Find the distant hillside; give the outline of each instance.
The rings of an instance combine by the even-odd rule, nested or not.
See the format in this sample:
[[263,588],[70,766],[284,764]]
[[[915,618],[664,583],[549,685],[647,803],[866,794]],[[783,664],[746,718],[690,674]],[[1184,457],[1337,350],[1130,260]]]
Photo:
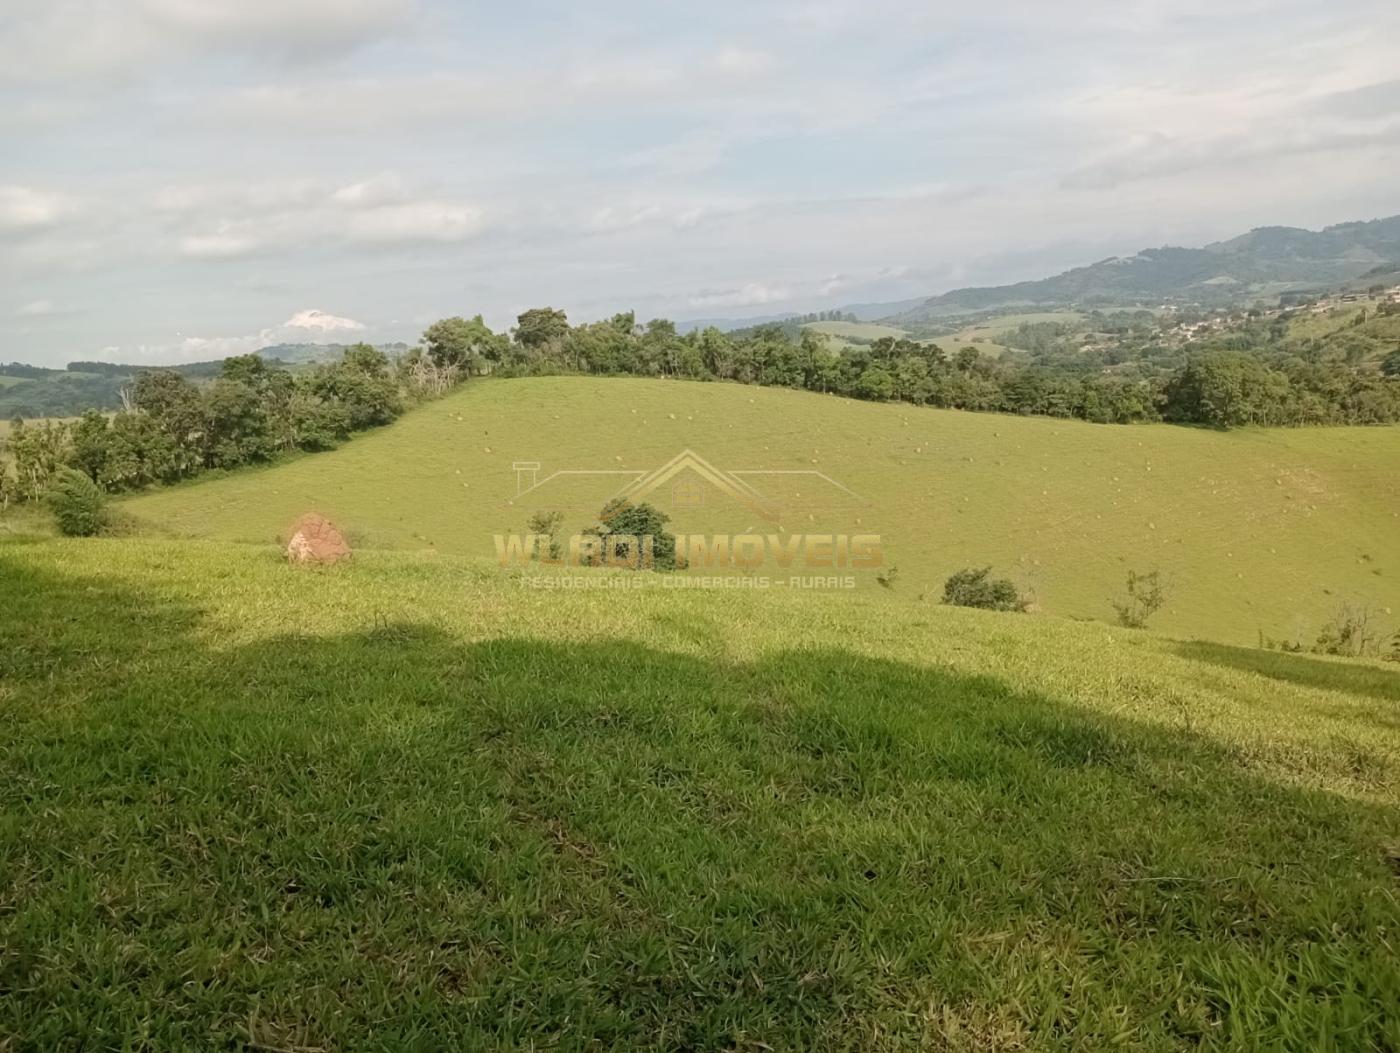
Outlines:
[[[285,343],[265,347],[256,352],[263,358],[280,361],[288,365],[313,364],[338,361],[348,345],[337,344],[296,343]],[[391,358],[406,353],[411,349],[409,344],[395,343],[374,345]]]
[[677,331],[683,335],[696,331],[714,328],[724,332],[729,332],[764,325],[786,322],[801,316],[796,312],[765,315],[742,318],[723,317],[684,320],[676,323]]
[[[785,323],[805,316],[800,312],[782,313],[739,318],[716,318],[694,319],[677,322],[677,330],[682,334],[714,327],[725,333],[752,329],[759,326]],[[838,315],[853,315],[858,322],[872,322],[918,308],[927,301],[922,297],[907,300],[851,304],[834,309]]]
[[[122,408],[122,390],[130,385],[139,371],[152,367],[136,365],[92,362],[71,362],[64,370],[47,369],[19,364],[0,364],[0,420],[75,417],[90,409],[111,412]],[[207,380],[219,374],[220,361],[169,366],[194,381]]]
[[1275,296],[1284,290],[1325,287],[1349,282],[1364,275],[1390,273],[1400,266],[1400,215],[1385,219],[1342,224],[1318,232],[1286,227],[1259,228],[1241,236],[1198,249],[1171,247],[1147,249],[1131,257],[1114,257],[1046,279],[1004,286],[960,289],[927,300],[918,306],[890,317],[891,324],[908,325],[924,323],[950,315],[1000,308],[1027,306],[1116,306],[1181,302],[1218,306],[1261,296]]

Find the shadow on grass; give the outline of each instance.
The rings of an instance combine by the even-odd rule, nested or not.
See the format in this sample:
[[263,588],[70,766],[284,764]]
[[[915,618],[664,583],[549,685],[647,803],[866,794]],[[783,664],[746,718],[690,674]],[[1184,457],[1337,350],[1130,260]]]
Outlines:
[[1400,969],[1382,934],[1400,926],[1388,848],[1395,810],[1261,780],[1201,738],[1082,711],[991,677],[967,677],[831,649],[782,651],[747,664],[677,655],[629,641],[459,640],[426,623],[393,624],[337,637],[283,637],[224,651],[202,645],[192,603],[0,562],[0,684],[6,712],[1,754],[0,1031],[29,1046],[111,1045],[137,1033],[157,1047],[398,1048],[990,1048],[1031,1043],[1099,1047],[1129,1035],[1137,1044],[1396,1045]]
[[1176,645],[1175,652],[1183,657],[1306,687],[1340,692],[1400,703],[1400,669],[1392,671],[1360,663],[1352,663],[1342,660],[1325,660],[1298,654],[1197,641]]

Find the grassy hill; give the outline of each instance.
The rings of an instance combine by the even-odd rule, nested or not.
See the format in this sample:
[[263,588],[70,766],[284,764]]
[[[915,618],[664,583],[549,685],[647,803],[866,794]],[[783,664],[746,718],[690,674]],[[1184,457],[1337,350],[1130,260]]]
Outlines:
[[[776,527],[715,490],[679,495],[668,486],[650,496],[682,532],[878,533],[899,575],[892,601],[918,607],[937,603],[946,576],[960,568],[991,564],[1030,591],[1045,614],[1110,620],[1128,569],[1159,569],[1168,581],[1169,600],[1153,627],[1180,636],[1253,644],[1260,633],[1310,641],[1343,601],[1371,607],[1380,622],[1400,622],[1400,488],[1400,432],[1392,428],[1215,432],[1167,426],[1114,427],[865,403],[790,391],[719,384],[572,378],[479,381],[335,452],[135,497],[121,507],[146,527],[175,534],[270,544],[301,512],[318,509],[343,525],[358,545],[493,558],[495,534],[521,530],[535,510],[561,510],[566,534],[590,526],[603,502],[632,478],[620,474],[551,476],[559,470],[640,474],[690,448],[720,469],[768,473],[743,477],[783,510]],[[522,498],[514,462],[538,462],[540,488]],[[856,573],[859,588],[878,588],[869,570]],[[819,471],[851,494],[815,476],[770,474]]]
[[887,337],[900,338],[907,335],[906,330],[890,326],[873,323],[858,323],[839,321],[825,321],[805,324],[803,328],[842,339],[876,340]]
[[[0,991],[0,1034],[25,1048],[516,1049],[1375,1049],[1400,1047],[1397,870],[1400,865],[1400,673],[1380,666],[1169,640],[1091,624],[908,605],[891,593],[533,592],[470,559],[429,552],[361,552],[353,563],[320,573],[289,569],[269,545],[130,539],[0,542]],[[198,504],[214,525],[254,532],[296,486],[393,536],[417,523],[407,495],[451,507],[436,527],[481,522],[499,460],[468,452],[548,429],[557,410],[587,448],[586,407],[607,393],[576,382],[489,383],[342,453],[161,497]],[[803,400],[730,389],[617,384],[626,417],[667,400],[706,415],[735,393],[734,431],[800,423]],[[1281,438],[1255,435],[1234,448],[1241,460],[1281,455]],[[450,502],[441,467],[469,470],[476,490]],[[1019,436],[1030,469],[1055,432]],[[967,449],[958,429],[935,417],[918,424]],[[846,421],[838,425],[880,432],[880,407]],[[376,456],[417,450],[418,461],[373,467]]]

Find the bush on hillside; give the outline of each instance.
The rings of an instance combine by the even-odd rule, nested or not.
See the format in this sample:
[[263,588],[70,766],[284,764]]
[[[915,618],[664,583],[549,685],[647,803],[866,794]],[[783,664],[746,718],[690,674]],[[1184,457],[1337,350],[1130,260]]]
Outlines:
[[93,536],[101,532],[107,522],[104,493],[90,477],[77,469],[63,468],[55,474],[47,495],[49,505],[55,516],[60,532],[66,536]]
[[1145,628],[1147,621],[1163,606],[1167,593],[1158,571],[1142,574],[1129,569],[1127,577],[1125,600],[1114,602],[1119,625],[1129,628]]
[[1312,649],[1313,653],[1345,657],[1362,657],[1382,654],[1384,645],[1383,631],[1372,625],[1370,608],[1343,603],[1332,617],[1323,627]]
[[1029,600],[1022,597],[1012,581],[1005,579],[994,579],[990,577],[991,567],[979,568],[970,568],[959,571],[946,580],[942,602],[947,605],[1002,611],[1025,612],[1029,606]]
[[1276,639],[1260,634],[1260,647],[1292,653],[1306,653],[1353,658],[1378,658],[1384,661],[1400,662],[1400,633],[1375,624],[1369,607],[1343,603],[1322,627],[1313,643]]
[[635,503],[619,498],[608,503],[600,513],[600,525],[587,530],[584,534],[599,537],[602,543],[601,563],[614,566],[629,565],[637,569],[672,570],[678,566],[675,537],[664,529],[670,517],[647,503]]
[[559,511],[540,510],[529,517],[527,527],[530,533],[547,540],[544,553],[537,552],[537,558],[546,555],[550,559],[559,559],[564,551],[557,537],[565,515]]

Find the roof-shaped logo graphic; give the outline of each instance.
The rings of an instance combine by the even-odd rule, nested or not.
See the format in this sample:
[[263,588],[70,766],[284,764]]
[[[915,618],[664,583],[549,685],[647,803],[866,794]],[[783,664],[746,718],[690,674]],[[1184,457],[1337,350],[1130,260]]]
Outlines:
[[815,469],[759,469],[727,470],[719,468],[692,450],[684,449],[660,467],[645,471],[621,469],[562,469],[539,479],[540,462],[514,462],[512,466],[517,476],[517,499],[543,489],[556,479],[578,476],[607,476],[624,477],[628,480],[612,497],[640,503],[661,488],[692,475],[749,509],[766,521],[779,522],[781,507],[749,482],[747,478],[761,476],[806,476],[822,481],[850,497],[860,500],[859,496],[835,480]]

